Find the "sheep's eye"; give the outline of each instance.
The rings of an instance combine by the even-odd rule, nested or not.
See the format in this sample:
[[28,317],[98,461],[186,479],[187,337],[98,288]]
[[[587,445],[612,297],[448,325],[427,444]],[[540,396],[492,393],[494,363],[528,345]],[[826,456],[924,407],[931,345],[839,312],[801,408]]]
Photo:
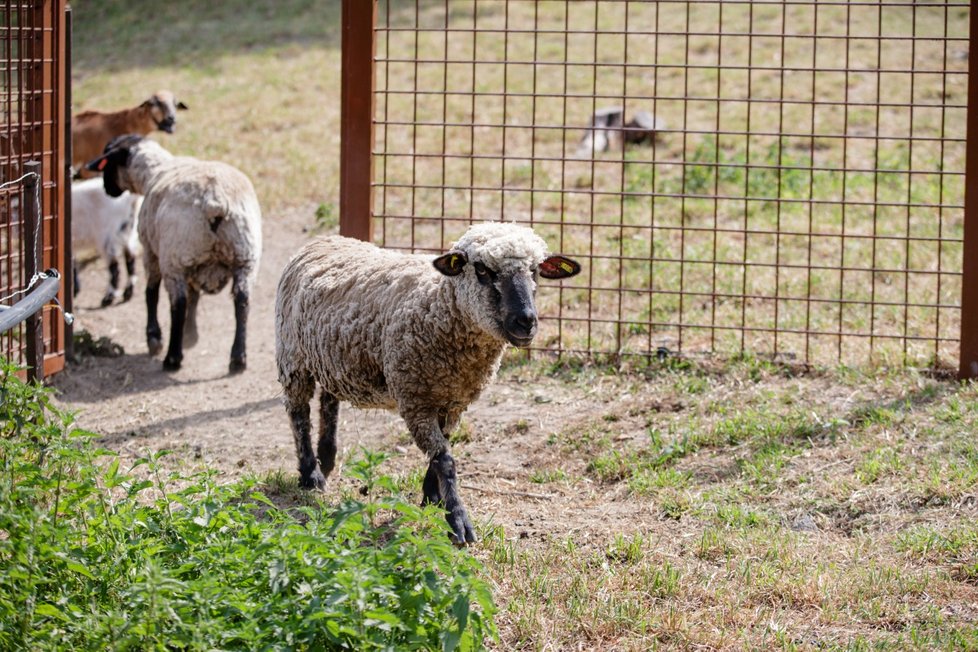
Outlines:
[[491,285],[496,280],[496,274],[483,264],[479,262],[475,262],[473,266],[476,272],[477,278],[480,283],[484,285]]

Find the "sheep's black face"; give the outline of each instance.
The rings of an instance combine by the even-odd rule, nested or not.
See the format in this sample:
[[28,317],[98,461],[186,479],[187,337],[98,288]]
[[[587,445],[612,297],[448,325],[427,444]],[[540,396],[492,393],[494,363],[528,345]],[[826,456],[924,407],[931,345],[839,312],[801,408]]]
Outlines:
[[128,162],[132,146],[142,140],[141,136],[130,134],[115,137],[106,145],[103,155],[85,165],[88,170],[102,173],[104,189],[110,197],[119,197],[127,188],[122,187],[121,177]]
[[460,276],[469,267],[478,284],[476,291],[480,298],[475,302],[485,308],[472,316],[487,329],[516,347],[528,347],[538,331],[538,318],[535,302],[536,281],[538,276],[550,279],[567,278],[580,272],[580,265],[573,260],[560,256],[551,256],[542,261],[538,267],[529,268],[527,263],[512,259],[499,270],[479,261],[470,262],[463,251],[454,250],[434,260],[434,267],[447,276]]
[[473,269],[478,282],[488,294],[493,308],[493,314],[498,316],[496,327],[499,333],[511,344],[518,347],[528,347],[537,332],[538,320],[535,305],[535,277],[521,266],[501,272],[492,269],[478,261],[473,263]]
[[529,346],[537,332],[538,326],[538,318],[535,306],[535,290],[536,286],[534,278],[528,274],[518,272],[513,274],[502,275],[493,287],[493,291],[499,295],[500,310],[498,314],[502,315],[502,330],[507,340],[515,346],[521,347]]

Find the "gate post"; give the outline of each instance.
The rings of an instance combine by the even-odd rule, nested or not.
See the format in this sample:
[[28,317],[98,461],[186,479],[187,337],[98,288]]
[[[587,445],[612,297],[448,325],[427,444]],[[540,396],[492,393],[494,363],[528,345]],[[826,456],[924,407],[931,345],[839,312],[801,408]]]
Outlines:
[[972,1],[970,12],[970,20],[968,84],[968,98],[966,144],[964,221],[962,281],[959,379],[978,378],[978,46],[978,2]]
[[[28,175],[23,184],[24,189],[21,219],[23,230],[22,241],[25,247],[24,265],[25,289],[31,287],[42,267],[43,245],[43,214],[41,214],[41,204],[37,196],[41,187],[40,173],[42,164],[32,160],[24,164],[25,171]],[[43,310],[39,310],[25,320],[27,376],[28,382],[39,381],[44,378],[44,349],[42,321]]]
[[341,130],[339,222],[341,235],[372,241],[372,153],[373,145],[375,28],[376,0],[342,0]]

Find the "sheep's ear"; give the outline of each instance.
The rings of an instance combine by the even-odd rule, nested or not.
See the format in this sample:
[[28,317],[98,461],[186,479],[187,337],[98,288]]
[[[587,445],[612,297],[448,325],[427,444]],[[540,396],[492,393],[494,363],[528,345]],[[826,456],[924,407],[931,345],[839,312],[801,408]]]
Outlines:
[[577,275],[581,270],[580,264],[569,258],[558,255],[554,255],[545,259],[539,266],[539,273],[543,278],[552,279],[559,279],[568,278]]
[[103,154],[103,155],[86,163],[84,167],[89,171],[98,172],[102,172],[108,163],[109,154]]
[[433,262],[434,266],[438,271],[447,276],[456,276],[462,272],[464,267],[467,262],[467,256],[463,251],[453,250],[437,258]]
[[178,101],[175,107],[179,110],[188,110],[189,108],[184,102],[180,101]]

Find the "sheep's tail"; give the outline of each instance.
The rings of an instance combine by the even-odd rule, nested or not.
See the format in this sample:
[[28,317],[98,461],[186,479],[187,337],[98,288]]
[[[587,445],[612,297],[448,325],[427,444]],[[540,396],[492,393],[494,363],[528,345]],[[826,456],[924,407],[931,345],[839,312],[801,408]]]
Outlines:
[[216,233],[222,223],[226,221],[230,213],[230,206],[218,196],[212,196],[204,198],[204,209],[203,214],[208,222],[212,233]]
[[209,222],[210,230],[215,234],[223,221],[224,222],[227,216],[223,213],[215,215],[213,215],[207,218]]

